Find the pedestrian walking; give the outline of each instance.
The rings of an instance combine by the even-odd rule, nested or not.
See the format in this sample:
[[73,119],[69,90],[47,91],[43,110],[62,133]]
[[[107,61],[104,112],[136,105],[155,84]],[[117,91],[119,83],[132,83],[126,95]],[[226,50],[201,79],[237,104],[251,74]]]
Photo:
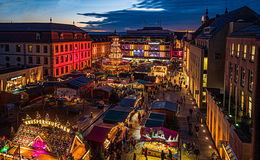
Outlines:
[[165,158],[165,154],[163,150],[161,152],[161,160],[164,160]]
[[133,160],[136,160],[136,153],[134,153]]
[[144,153],[146,160],[148,160],[148,149],[146,147],[144,150]]
[[173,155],[172,154],[171,150],[169,148],[168,152],[169,150],[169,159],[172,160]]

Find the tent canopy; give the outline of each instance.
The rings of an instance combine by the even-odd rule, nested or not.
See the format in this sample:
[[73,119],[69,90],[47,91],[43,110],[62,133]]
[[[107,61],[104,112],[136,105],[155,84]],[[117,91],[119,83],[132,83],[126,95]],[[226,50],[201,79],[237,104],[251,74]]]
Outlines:
[[86,138],[87,138],[87,140],[101,143],[104,142],[108,135],[108,134],[113,127],[114,127],[116,126],[112,124],[102,123],[101,124],[95,125],[91,131]]
[[107,121],[111,123],[124,122],[128,116],[129,112],[120,111],[114,110],[109,110],[105,115],[103,119],[103,121]]
[[174,112],[177,112],[178,110],[178,105],[177,103],[173,103],[168,101],[156,101],[152,104],[151,109],[154,110],[166,110]]

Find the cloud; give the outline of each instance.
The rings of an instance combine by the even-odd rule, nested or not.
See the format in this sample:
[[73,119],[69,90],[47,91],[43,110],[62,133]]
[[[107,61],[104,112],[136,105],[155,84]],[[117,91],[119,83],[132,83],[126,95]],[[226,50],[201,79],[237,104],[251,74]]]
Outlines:
[[209,13],[211,17],[216,15],[224,13],[226,7],[232,10],[244,6],[247,2],[247,6],[249,1],[251,5],[249,6],[259,12],[260,8],[255,8],[254,6],[260,5],[260,3],[252,0],[247,1],[241,0],[243,1],[232,0],[228,1],[224,0],[213,1],[189,0],[139,0],[138,2],[133,4],[131,8],[127,8],[122,10],[111,11],[103,13],[79,13],[78,15],[94,17],[101,18],[105,19],[101,21],[92,21],[80,22],[87,25],[83,28],[87,30],[92,30],[97,29],[112,31],[115,29],[122,31],[127,28],[141,28],[145,26],[158,26],[160,25],[166,28],[174,30],[193,30],[197,28],[200,24],[201,17],[204,13],[206,8],[209,8]]

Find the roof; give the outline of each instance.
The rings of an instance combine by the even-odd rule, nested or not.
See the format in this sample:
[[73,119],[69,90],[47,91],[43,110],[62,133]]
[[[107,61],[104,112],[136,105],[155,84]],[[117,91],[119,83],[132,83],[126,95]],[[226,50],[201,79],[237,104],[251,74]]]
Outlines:
[[215,18],[215,20],[211,23],[209,25],[210,29],[211,28],[213,29],[209,32],[205,33],[202,32],[201,35],[213,35],[217,33],[223,28],[230,22],[234,22],[240,20],[246,21],[250,21],[252,22],[258,20],[258,15],[257,13],[246,6],[245,6],[243,7],[242,7],[227,13],[219,16],[220,17]]
[[229,37],[259,37],[260,35],[260,22],[253,24],[249,26],[242,28],[242,29],[232,33]]
[[89,78],[83,77],[77,77],[77,78],[70,80],[64,81],[63,83],[73,88],[79,88],[84,86],[94,81],[94,80]]
[[151,112],[149,116],[150,119],[159,120],[165,120],[166,116],[165,114],[161,113],[159,113]]
[[151,109],[154,110],[166,110],[174,112],[177,112],[178,110],[178,105],[177,103],[173,103],[168,101],[156,101],[152,104]]
[[145,127],[163,127],[164,125],[164,121],[162,120],[148,119],[147,120],[145,124]]
[[129,112],[122,111],[110,110],[107,112],[106,112],[103,118],[103,121],[107,121],[111,123],[124,122],[128,116]]
[[109,38],[109,35],[95,35],[91,34],[90,37],[92,40],[92,42],[95,42],[93,43],[98,42],[111,42],[111,38]]
[[116,107],[111,108],[111,110],[119,111],[122,112],[130,112],[134,109],[133,108],[118,106],[114,106]]
[[82,33],[86,33],[85,31],[74,25],[67,24],[51,23],[0,23],[0,32],[15,32],[19,31],[34,32],[67,32]]
[[90,141],[93,141],[101,143],[104,142],[108,135],[108,134],[110,131],[115,125],[112,124],[102,123],[101,124],[95,125],[91,131],[87,136],[86,139]]
[[105,85],[100,87],[95,88],[95,90],[102,90],[106,92],[111,92],[115,89],[114,88],[110,86]]
[[136,99],[137,98],[128,97],[126,97],[122,99],[119,104],[121,105],[119,106],[126,107],[134,107],[134,106]]

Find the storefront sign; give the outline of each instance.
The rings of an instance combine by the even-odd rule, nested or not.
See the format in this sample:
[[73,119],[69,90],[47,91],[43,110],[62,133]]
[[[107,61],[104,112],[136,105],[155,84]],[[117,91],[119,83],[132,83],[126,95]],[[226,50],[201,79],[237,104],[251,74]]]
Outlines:
[[152,45],[159,45],[161,43],[157,42],[150,42],[147,44]]
[[178,132],[161,127],[146,127],[141,130],[141,140],[146,141],[160,141],[168,144],[174,146],[178,146],[178,139],[179,137]]
[[14,80],[22,78],[22,76],[16,76],[18,77],[14,77],[9,80]]
[[34,124],[38,124],[43,126],[47,126],[45,125],[61,129],[62,130],[69,133],[70,131],[70,129],[63,125],[57,122],[47,121],[49,120],[37,119],[34,119],[30,120],[26,120],[23,122],[27,125]]

